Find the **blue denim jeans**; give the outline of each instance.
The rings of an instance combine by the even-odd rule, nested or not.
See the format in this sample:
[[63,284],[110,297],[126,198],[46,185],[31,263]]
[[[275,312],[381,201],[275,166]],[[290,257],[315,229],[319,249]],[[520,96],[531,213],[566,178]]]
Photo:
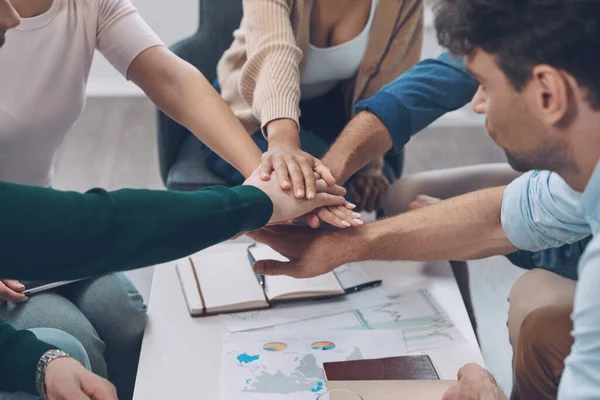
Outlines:
[[93,372],[110,380],[117,388],[120,400],[132,399],[143,334],[147,320],[146,307],[141,296],[135,287],[124,274],[117,273],[75,283],[53,290],[33,295],[26,303],[0,305],[0,317],[18,329],[28,329],[44,327],[53,328],[69,333],[81,343],[88,354]]
[[[69,334],[60,330],[49,328],[30,329],[36,336],[39,339],[49,344],[53,345],[57,348],[66,352],[72,357],[82,363],[87,369],[91,369],[90,360],[83,346],[76,338]],[[12,393],[0,392],[0,400],[38,400],[39,396],[34,396],[30,394],[20,392],[18,393]]]

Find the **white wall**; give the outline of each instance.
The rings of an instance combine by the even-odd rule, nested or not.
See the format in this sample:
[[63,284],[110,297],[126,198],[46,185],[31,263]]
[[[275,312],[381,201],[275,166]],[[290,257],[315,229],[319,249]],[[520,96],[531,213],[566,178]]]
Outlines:
[[[131,0],[149,25],[150,25],[166,44],[170,45],[177,41],[194,33],[198,28],[199,0]],[[100,53],[96,52],[88,86],[88,96],[121,96],[138,95],[142,92],[134,85],[124,79],[106,60]]]

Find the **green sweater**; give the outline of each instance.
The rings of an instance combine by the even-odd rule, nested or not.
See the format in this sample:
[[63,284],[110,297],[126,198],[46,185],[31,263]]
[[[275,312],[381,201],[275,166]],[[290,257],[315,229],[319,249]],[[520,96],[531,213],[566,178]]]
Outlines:
[[[111,192],[96,188],[84,194],[73,192],[61,192],[50,189],[0,183],[0,277],[27,280],[65,280],[97,276],[116,271],[123,271],[161,263],[183,257],[230,238],[241,232],[257,229],[268,223],[272,213],[272,202],[266,194],[251,185],[233,188],[213,187],[197,192],[185,192],[134,190],[127,189]],[[0,391],[22,391],[35,394],[35,367],[43,353],[54,347],[39,340],[30,331],[16,330],[0,320]]]

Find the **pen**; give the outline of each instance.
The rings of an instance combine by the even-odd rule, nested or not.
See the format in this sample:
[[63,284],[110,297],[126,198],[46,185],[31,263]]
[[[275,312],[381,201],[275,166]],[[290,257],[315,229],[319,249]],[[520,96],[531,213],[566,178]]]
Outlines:
[[[256,261],[250,250],[257,245],[254,244],[250,245],[247,249],[247,253],[250,264],[252,268]],[[265,285],[264,275],[255,273],[255,275],[259,283],[264,289]]]
[[345,293],[348,294],[358,292],[362,290],[367,289],[374,288],[379,286],[382,284],[382,280],[377,280],[373,281],[362,284],[349,288],[345,289]]

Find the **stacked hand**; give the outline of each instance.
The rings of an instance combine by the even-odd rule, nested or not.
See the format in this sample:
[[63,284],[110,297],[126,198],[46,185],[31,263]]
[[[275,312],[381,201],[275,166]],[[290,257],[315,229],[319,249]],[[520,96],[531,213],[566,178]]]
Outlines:
[[66,358],[58,358],[52,361],[46,366],[45,375],[46,395],[49,400],[117,400],[117,393],[115,387],[108,381],[96,375],[89,371],[80,363],[74,359],[65,357]]
[[[350,261],[350,257],[356,255],[356,243],[360,243],[360,229],[355,229],[343,231],[322,229],[318,231],[306,227],[290,226],[272,226],[248,234],[252,239],[266,244],[290,260],[288,263],[274,260],[265,260],[257,261],[254,265],[255,273],[269,275],[286,275],[298,278],[308,278],[325,274]],[[344,240],[339,240],[340,236],[344,236]]]
[[476,364],[467,364],[458,371],[458,383],[451,387],[444,395],[442,400],[506,400],[506,397],[498,386],[494,378],[487,370]]
[[383,159],[379,159],[374,161],[358,172],[349,180],[349,189],[353,199],[358,205],[358,210],[363,210],[369,212],[377,211],[383,209],[383,198],[388,189],[390,184],[383,171]]
[[[323,184],[333,186],[336,182],[331,170],[323,164],[320,160],[305,152],[301,149],[296,122],[286,119],[272,121],[267,127],[269,134],[269,147],[267,152],[263,154],[260,170],[260,178],[267,182],[275,175],[282,190],[292,192],[297,199],[305,198],[309,200],[315,199],[318,193],[324,190]],[[325,222],[340,228],[360,225],[361,223],[357,216],[348,220],[348,214],[343,207],[319,207],[314,213],[304,216],[300,221],[308,223],[313,228],[319,227],[321,221]],[[357,207],[348,203],[348,208],[352,209]]]

